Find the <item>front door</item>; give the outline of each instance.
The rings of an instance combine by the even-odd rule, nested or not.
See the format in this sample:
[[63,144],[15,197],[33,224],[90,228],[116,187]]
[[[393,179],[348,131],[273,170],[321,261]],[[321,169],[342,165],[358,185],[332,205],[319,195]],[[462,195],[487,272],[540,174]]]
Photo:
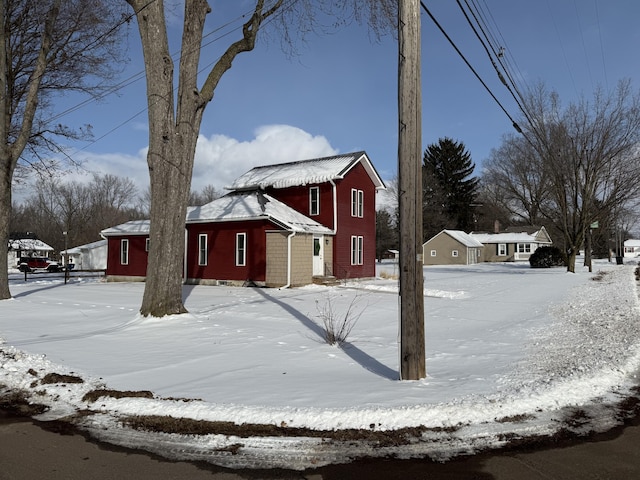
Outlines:
[[323,240],[323,236],[313,236],[313,276],[323,276],[325,273],[324,269]]

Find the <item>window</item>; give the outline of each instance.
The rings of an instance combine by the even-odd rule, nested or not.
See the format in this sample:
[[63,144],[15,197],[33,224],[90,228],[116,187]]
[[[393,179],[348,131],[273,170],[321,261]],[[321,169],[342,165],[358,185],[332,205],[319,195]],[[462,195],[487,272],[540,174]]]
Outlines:
[[236,266],[246,266],[246,233],[236,233]]
[[363,236],[351,236],[351,265],[363,265]]
[[452,250],[452,257],[458,257],[459,255],[459,251],[457,250]]
[[147,238],[145,240],[145,251],[148,252],[149,250],[150,240],[151,239]]
[[506,244],[498,244],[497,251],[498,256],[506,256],[507,254],[507,248]]
[[531,253],[531,244],[527,243],[520,243],[517,245],[518,251],[517,249],[518,253]]
[[319,196],[320,192],[319,191],[319,187],[311,187],[309,191],[310,198],[309,199],[310,204],[309,205],[309,209],[310,215],[318,215],[320,209]]
[[207,234],[199,234],[198,239],[198,265],[203,266],[207,265],[208,253]]
[[127,239],[121,239],[121,244],[120,261],[122,265],[128,265],[129,261],[129,240]]
[[431,250],[430,252],[430,256],[432,257],[436,257],[437,255],[437,251],[435,250]]
[[354,217],[358,217],[363,218],[363,213],[364,193],[362,190],[352,189],[351,192],[351,215]]

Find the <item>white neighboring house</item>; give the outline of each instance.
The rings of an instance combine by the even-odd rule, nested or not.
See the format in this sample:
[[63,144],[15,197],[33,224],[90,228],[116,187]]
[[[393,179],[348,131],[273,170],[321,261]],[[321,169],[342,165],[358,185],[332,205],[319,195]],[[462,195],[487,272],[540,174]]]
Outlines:
[[[492,233],[470,233],[471,237],[482,243],[484,247],[482,255],[482,261],[489,262],[527,261],[536,249],[543,246],[552,246],[552,241],[544,227],[530,228],[528,232],[522,227],[513,227],[510,232]],[[512,231],[519,228],[526,231]]]
[[629,239],[624,242],[624,258],[635,258],[640,256],[640,240],[634,239]]
[[107,265],[107,240],[101,240],[87,244],[74,247],[60,253],[69,265],[75,265],[72,268],[80,270],[105,270]]
[[10,239],[8,246],[8,264],[9,268],[17,268],[20,257],[49,257],[54,250],[52,247],[40,240],[33,238],[18,238],[14,239]]

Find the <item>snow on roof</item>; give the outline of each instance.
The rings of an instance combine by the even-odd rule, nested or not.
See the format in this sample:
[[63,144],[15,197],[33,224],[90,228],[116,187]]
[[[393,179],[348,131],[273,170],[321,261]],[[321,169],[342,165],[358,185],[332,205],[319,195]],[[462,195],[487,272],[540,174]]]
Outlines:
[[482,243],[469,234],[459,230],[443,230],[443,233],[445,233],[463,245],[467,247],[483,247],[483,243]]
[[525,232],[518,233],[471,233],[470,235],[481,243],[485,244],[508,243],[539,243],[534,234],[529,234]]
[[634,239],[629,239],[625,241],[624,242],[624,246],[627,247],[640,247],[640,240]]
[[54,251],[53,247],[52,247],[38,239],[25,238],[21,239],[13,239],[9,241],[9,250],[19,250],[23,251],[27,250],[32,251]]
[[187,223],[212,222],[247,220],[268,219],[281,225],[286,229],[298,232],[329,234],[333,232],[328,228],[300,213],[285,204],[266,194],[254,190],[249,192],[232,192],[203,206],[192,209],[187,216]]
[[61,252],[61,254],[65,255],[69,254],[71,255],[76,254],[80,254],[84,251],[102,247],[107,245],[107,240],[98,240],[100,241],[93,242],[88,244],[77,246]]
[[385,189],[384,184],[364,151],[350,153],[327,157],[256,167],[237,178],[228,189],[233,190],[243,190],[264,189],[268,187],[277,188],[283,188],[321,183],[344,178],[347,172],[359,162],[363,164],[377,189]]
[[149,233],[150,220],[133,220],[101,231],[101,236],[113,236],[125,234],[134,235],[144,235]]

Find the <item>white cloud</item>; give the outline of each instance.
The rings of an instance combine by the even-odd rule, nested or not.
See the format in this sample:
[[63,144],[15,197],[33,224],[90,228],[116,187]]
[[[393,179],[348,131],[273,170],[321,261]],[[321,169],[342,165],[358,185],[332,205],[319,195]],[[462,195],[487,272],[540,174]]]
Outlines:
[[192,185],[192,189],[199,190],[204,186],[210,184],[220,189],[230,184],[239,176],[254,167],[258,166],[333,155],[338,153],[324,136],[314,136],[299,128],[287,125],[268,125],[257,128],[254,133],[255,137],[249,141],[241,141],[222,135],[213,135],[208,138],[200,134],[197,146]]
[[[200,134],[197,145],[192,184],[192,190],[200,190],[208,184],[221,191],[243,173],[256,166],[334,155],[338,153],[324,136],[310,134],[299,128],[287,125],[266,125],[255,129],[253,140],[241,141],[224,135],[214,134],[209,137]],[[85,151],[80,155],[76,155],[76,159],[82,162],[82,170],[65,173],[59,181],[90,181],[92,173],[111,174],[129,178],[134,182],[142,193],[147,188],[149,181],[148,170],[146,161],[147,147],[134,154],[111,153],[107,154],[93,154]]]

